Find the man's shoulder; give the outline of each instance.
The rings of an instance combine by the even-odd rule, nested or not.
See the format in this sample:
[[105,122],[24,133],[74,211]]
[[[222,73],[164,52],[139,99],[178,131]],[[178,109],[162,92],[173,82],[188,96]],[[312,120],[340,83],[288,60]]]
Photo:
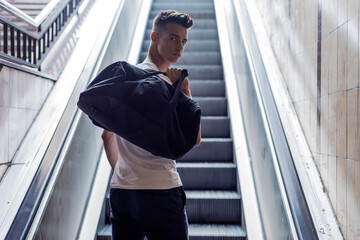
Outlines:
[[149,62],[143,62],[136,65],[136,66],[144,70],[154,70],[158,71],[158,70],[157,66],[153,63]]
[[[138,67],[144,70],[150,70],[159,71],[158,67],[153,63],[151,62],[144,62],[137,64],[137,68]],[[172,85],[173,83],[171,81],[166,75],[160,74],[159,76],[165,81],[169,84]]]

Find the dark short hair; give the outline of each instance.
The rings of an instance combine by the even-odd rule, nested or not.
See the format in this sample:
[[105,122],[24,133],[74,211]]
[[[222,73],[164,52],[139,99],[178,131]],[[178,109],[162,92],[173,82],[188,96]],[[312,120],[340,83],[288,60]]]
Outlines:
[[193,20],[188,14],[184,13],[180,13],[174,10],[163,10],[158,13],[155,17],[153,23],[153,32],[157,29],[163,29],[167,23],[176,23],[182,26],[187,29],[191,28],[193,25]]

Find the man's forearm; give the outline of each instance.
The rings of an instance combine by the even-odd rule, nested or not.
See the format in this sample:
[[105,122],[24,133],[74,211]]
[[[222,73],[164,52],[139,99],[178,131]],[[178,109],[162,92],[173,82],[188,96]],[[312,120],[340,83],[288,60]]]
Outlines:
[[115,134],[106,130],[104,130],[102,136],[103,141],[104,145],[105,153],[112,168],[113,170],[115,166],[119,156],[119,152],[116,140],[116,138]]

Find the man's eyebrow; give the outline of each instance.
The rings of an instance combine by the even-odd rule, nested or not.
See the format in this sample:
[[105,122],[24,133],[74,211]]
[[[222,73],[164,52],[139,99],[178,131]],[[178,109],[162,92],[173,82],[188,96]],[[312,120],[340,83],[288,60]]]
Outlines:
[[[179,38],[180,38],[180,36],[176,34],[169,34],[169,36],[173,36]],[[187,41],[187,38],[182,39],[186,41]]]

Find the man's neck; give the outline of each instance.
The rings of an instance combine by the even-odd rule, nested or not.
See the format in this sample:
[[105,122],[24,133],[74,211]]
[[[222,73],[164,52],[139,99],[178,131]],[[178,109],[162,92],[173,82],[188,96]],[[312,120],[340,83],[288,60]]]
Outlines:
[[161,72],[166,72],[168,68],[169,68],[171,64],[163,59],[158,53],[156,50],[151,49],[151,46],[150,49],[148,53],[148,55],[144,61],[146,62],[150,62],[154,63]]

